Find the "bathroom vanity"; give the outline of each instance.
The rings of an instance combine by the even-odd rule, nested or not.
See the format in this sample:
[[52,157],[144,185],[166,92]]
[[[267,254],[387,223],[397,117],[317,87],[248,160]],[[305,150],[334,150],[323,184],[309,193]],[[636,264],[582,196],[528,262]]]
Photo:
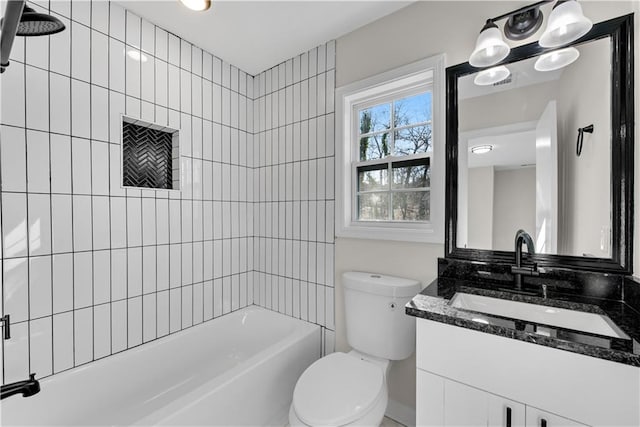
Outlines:
[[[627,15],[597,24],[570,46],[579,52],[579,60],[557,73],[535,73],[533,63],[551,50],[542,48],[536,42],[515,48],[503,62],[513,76],[491,86],[476,86],[479,70],[466,63],[447,68],[447,108],[445,257],[439,259],[438,278],[406,305],[406,313],[417,318],[416,374],[417,382],[416,424],[420,426],[494,426],[515,427],[600,426],[640,426],[640,282],[632,278],[634,149],[633,106],[633,15]],[[596,132],[585,139],[585,148],[576,152],[576,129],[593,122]],[[522,254],[523,235],[529,249]],[[518,145],[530,137],[532,146]]]
[[[487,425],[492,426],[635,426],[640,425],[640,317],[635,309],[625,302],[586,297],[572,297],[550,293],[548,299],[502,291],[504,285],[448,278],[440,278],[428,286],[406,306],[406,313],[417,317],[417,408],[416,424],[423,426]],[[529,312],[488,314],[485,311],[494,311],[495,305],[486,302],[493,300],[545,308],[548,319],[522,320]],[[560,314],[570,319],[571,315],[590,315],[603,323],[592,322],[592,326],[611,329],[586,332],[549,324],[558,322],[553,317]],[[460,296],[481,296],[480,302],[487,303],[484,309],[478,306],[471,309],[458,307]],[[442,259],[441,265],[451,266]]]

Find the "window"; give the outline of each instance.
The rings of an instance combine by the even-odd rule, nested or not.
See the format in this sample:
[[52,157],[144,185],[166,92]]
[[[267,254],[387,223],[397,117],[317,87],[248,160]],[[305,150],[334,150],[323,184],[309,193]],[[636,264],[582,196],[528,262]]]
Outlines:
[[355,217],[360,221],[428,221],[430,217],[430,159],[432,152],[432,97],[431,86],[423,87],[411,94],[406,94],[372,106],[355,106],[354,111],[358,118],[357,132],[358,160],[351,163],[355,166],[352,173],[356,178]]
[[438,56],[337,89],[336,129],[338,138],[337,161],[337,195],[336,212],[338,236],[413,241],[443,242],[444,158],[444,133],[443,92],[444,57]]

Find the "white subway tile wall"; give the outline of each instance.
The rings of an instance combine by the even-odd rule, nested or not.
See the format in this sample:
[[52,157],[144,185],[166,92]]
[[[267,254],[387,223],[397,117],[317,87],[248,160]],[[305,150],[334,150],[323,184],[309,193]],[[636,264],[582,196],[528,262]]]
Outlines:
[[[254,134],[254,150],[248,154],[254,165],[253,187],[255,199],[253,216],[254,246],[254,303],[282,313],[321,325],[325,353],[333,351],[334,345],[334,173],[334,120],[335,42],[331,41],[265,71],[254,78],[253,85],[255,100],[253,104]],[[225,72],[223,63],[223,82]]]
[[[57,1],[28,3],[37,10],[57,16],[68,28],[58,35],[30,39],[16,38],[9,66],[0,78],[1,236],[3,312],[12,316],[12,338],[3,342],[2,383],[25,379],[31,371],[41,378],[117,353],[253,304],[257,304],[323,326],[323,351],[334,351],[333,268],[334,73],[335,41],[323,45],[254,77],[108,1],[75,2]],[[121,188],[120,132],[122,114],[180,129],[181,191]]]

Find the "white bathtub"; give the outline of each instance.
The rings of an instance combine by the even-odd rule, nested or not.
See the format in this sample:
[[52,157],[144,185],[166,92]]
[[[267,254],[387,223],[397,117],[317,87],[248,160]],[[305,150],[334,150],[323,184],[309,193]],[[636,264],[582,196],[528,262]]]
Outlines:
[[141,346],[42,380],[40,393],[28,398],[19,395],[2,400],[1,409],[1,425],[176,425],[285,425],[294,387],[300,374],[320,356],[320,327],[257,307],[251,306],[189,329]]

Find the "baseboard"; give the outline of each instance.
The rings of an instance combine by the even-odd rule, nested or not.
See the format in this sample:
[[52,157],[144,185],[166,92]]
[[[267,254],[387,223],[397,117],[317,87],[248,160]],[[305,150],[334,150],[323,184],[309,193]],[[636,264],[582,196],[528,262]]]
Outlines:
[[408,427],[416,427],[416,420],[415,408],[406,405],[390,399],[388,403],[385,415],[389,418]]

